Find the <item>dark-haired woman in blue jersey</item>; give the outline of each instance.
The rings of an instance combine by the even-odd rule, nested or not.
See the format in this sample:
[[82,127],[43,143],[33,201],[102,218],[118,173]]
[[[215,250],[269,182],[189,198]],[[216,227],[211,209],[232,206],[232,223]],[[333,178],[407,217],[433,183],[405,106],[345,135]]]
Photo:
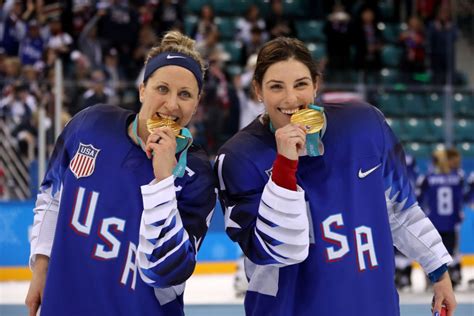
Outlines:
[[449,316],[453,315],[456,304],[446,266],[452,259],[443,244],[440,236],[418,205],[406,169],[403,150],[380,112],[372,106],[359,101],[313,104],[320,80],[318,68],[304,44],[299,40],[281,37],[264,44],[259,53],[253,83],[258,98],[264,103],[267,113],[259,117],[229,140],[219,151],[215,167],[219,182],[220,198],[224,206],[226,231],[232,240],[239,243],[246,257],[245,268],[249,284],[245,300],[246,315],[298,315],[339,316],[354,315],[377,316],[396,316],[400,315],[398,295],[394,283],[395,270],[393,245],[409,257],[418,261],[434,284],[435,300],[433,314],[438,316],[444,304]]

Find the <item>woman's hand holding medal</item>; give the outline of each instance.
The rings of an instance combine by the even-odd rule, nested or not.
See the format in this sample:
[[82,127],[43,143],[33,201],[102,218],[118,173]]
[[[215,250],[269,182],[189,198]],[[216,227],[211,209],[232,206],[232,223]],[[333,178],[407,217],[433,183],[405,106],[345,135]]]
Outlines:
[[275,137],[277,146],[277,150],[279,154],[291,160],[298,160],[299,155],[299,151],[305,147],[306,139],[306,133],[303,127],[294,123],[290,123],[285,126],[280,128],[275,131]]
[[162,119],[160,123],[155,122],[158,120],[147,120],[147,127],[150,133],[146,142],[145,150],[148,158],[153,160],[153,166],[155,178],[160,181],[172,175],[174,169],[177,164],[177,161],[175,156],[177,147],[176,138],[181,128],[174,121],[173,124],[166,124]]

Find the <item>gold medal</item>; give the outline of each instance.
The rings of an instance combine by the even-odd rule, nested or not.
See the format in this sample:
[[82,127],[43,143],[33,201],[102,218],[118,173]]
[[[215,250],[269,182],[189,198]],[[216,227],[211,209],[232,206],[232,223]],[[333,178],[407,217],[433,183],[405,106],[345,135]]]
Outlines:
[[306,108],[308,109],[303,109],[298,111],[291,116],[291,123],[302,125],[305,129],[308,134],[318,133],[323,128],[324,124],[324,116],[322,112],[315,110]]
[[165,127],[170,127],[176,136],[176,137],[184,139],[185,137],[181,135],[180,134],[182,127],[174,121],[169,119],[161,118],[153,118],[147,120],[147,128],[150,133],[154,133],[153,132],[156,128]]

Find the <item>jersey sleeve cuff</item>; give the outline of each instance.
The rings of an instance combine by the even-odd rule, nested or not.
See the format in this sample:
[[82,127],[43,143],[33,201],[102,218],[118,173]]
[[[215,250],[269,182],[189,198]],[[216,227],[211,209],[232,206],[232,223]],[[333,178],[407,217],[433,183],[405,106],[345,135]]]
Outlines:
[[168,202],[175,197],[174,176],[170,176],[158,182],[154,179],[150,184],[141,186],[141,190],[143,202],[144,209],[151,209],[157,206]]
[[448,271],[448,267],[447,264],[444,264],[432,272],[428,274],[428,277],[432,283],[434,283],[438,282],[442,275],[447,271]]
[[273,165],[272,180],[279,186],[291,190],[296,191],[297,189],[296,173],[298,164],[298,160],[292,160],[285,157],[279,154],[278,154]]

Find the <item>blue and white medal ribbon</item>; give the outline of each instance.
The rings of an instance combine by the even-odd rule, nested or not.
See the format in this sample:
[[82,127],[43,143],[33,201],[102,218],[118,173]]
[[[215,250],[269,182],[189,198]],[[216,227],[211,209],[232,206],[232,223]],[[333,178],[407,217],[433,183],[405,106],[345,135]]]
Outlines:
[[[186,128],[182,128],[180,135],[185,138],[176,138],[177,145],[176,148],[176,154],[180,153],[179,155],[178,162],[173,171],[173,175],[176,177],[181,177],[184,175],[187,164],[187,152],[189,148],[193,143],[193,139],[190,131]],[[134,137],[136,141],[145,152],[145,148],[144,144],[138,135],[137,131],[138,125],[138,114],[137,114],[132,124],[132,132]]]

